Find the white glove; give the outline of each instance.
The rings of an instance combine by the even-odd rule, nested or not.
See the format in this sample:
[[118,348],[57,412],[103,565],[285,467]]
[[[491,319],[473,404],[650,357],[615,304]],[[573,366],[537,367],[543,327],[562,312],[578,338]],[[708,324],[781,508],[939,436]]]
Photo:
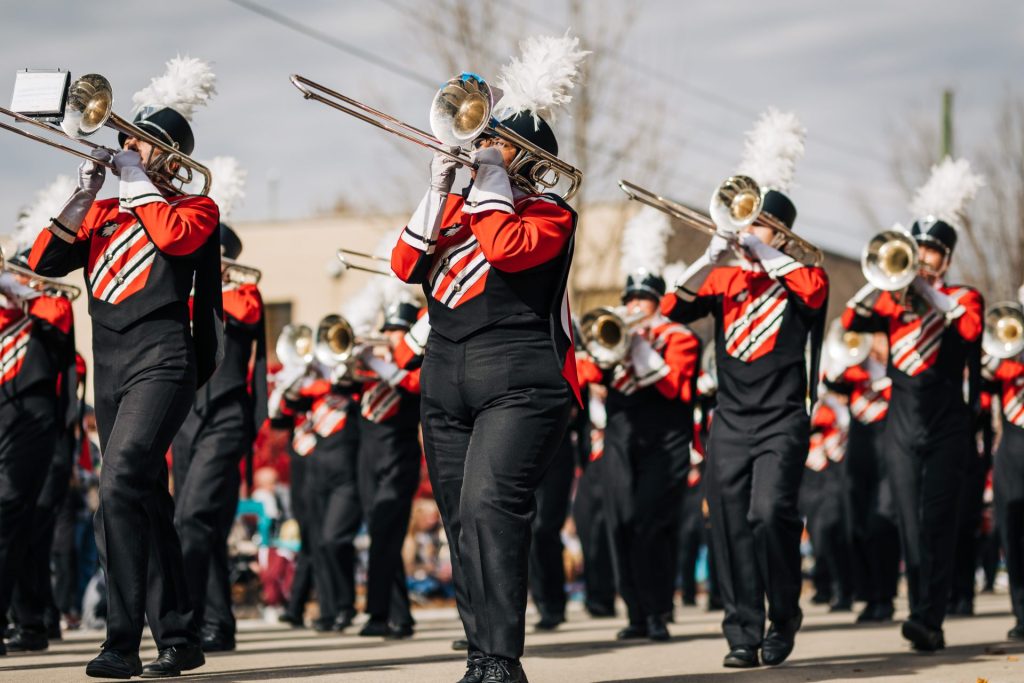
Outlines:
[[670,368],[646,338],[639,334],[634,334],[631,341],[630,357],[638,386],[643,387],[650,386],[670,373]]
[[856,314],[862,317],[871,317],[876,302],[881,292],[869,283],[863,286],[848,302],[847,307],[853,308]]
[[365,365],[377,375],[383,381],[391,386],[395,386],[402,378],[404,375],[394,363],[371,355],[368,359],[364,361]]
[[731,254],[732,248],[729,240],[722,236],[715,234],[712,238],[705,252],[709,263],[714,264],[718,264],[722,262]]
[[765,243],[752,233],[744,232],[739,235],[739,241],[743,248],[759,262],[771,277],[778,278],[802,267],[802,264],[783,252]]
[[514,212],[514,199],[510,180],[500,150],[494,147],[485,147],[474,151],[470,155],[476,165],[475,177],[463,208],[463,213],[472,214],[485,211],[499,211],[510,214]]
[[460,164],[451,158],[439,152],[435,152],[430,166],[431,179],[430,184],[431,189],[435,190],[440,193],[449,193],[453,184],[456,171]]
[[497,147],[491,146],[477,149],[470,153],[470,157],[475,164],[480,165],[491,165],[504,167],[504,159],[500,151]]
[[332,368],[330,372],[330,382],[333,384],[341,384],[350,380],[351,370],[349,363],[339,363]]
[[[94,198],[102,187],[105,179],[106,167],[103,163],[99,163],[87,160],[82,162],[79,166],[78,188],[83,191],[88,193]],[[109,163],[112,157],[106,149],[98,148],[92,150],[90,154],[93,158],[103,162]]]
[[21,303],[41,296],[40,292],[20,282],[16,276],[9,272],[4,272],[0,273],[0,293],[13,300],[18,303]]
[[965,312],[962,306],[953,298],[941,292],[921,277],[917,275],[912,283],[912,288],[936,310],[948,318],[957,318]]
[[123,150],[118,152],[113,156],[114,172],[117,176],[123,180],[138,180],[137,174],[145,175],[145,169],[140,154],[133,150]]

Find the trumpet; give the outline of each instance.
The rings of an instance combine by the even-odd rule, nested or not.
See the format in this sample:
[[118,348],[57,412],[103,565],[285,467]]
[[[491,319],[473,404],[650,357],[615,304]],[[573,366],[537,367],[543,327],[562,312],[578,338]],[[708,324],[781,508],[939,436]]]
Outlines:
[[245,284],[258,284],[262,276],[261,270],[252,266],[244,265],[239,263],[233,259],[222,257],[221,261],[222,269],[222,278],[224,283]]
[[827,337],[825,341],[825,348],[828,358],[838,366],[844,369],[859,365],[867,360],[871,350],[872,340],[871,335],[844,330],[839,320],[833,320]]
[[307,325],[301,324],[297,325],[286,324],[279,335],[275,348],[276,354],[280,362],[287,367],[298,367],[307,366],[314,360],[314,342],[312,329]]
[[441,154],[464,166],[475,169],[476,165],[464,149],[482,136],[498,137],[520,150],[507,169],[510,179],[526,192],[533,193],[540,187],[551,191],[565,178],[569,185],[561,196],[567,201],[577,193],[583,178],[581,171],[518,134],[492,117],[494,101],[492,90],[483,78],[475,74],[463,73],[444,84],[437,92],[432,101],[429,114],[431,134],[321,84],[297,74],[291,75],[290,80],[306,99],[317,101],[406,140]]
[[[337,259],[341,262],[345,269],[352,269],[390,277],[396,277],[390,267],[390,260],[386,258],[363,252],[339,248],[336,253]],[[357,259],[370,262],[370,265],[362,264],[354,262],[353,259]],[[385,266],[375,267],[374,263],[385,263],[389,265]]]
[[77,286],[63,282],[59,280],[42,276],[27,268],[9,262],[4,255],[4,250],[0,247],[0,272],[9,272],[28,279],[30,286],[51,296],[61,296],[71,301],[76,300],[81,294],[81,288]]
[[999,302],[989,307],[986,311],[984,321],[984,328],[982,340],[982,348],[988,355],[1001,359],[1013,358],[1024,351],[1024,308],[1016,302]]
[[[158,150],[162,156],[154,168],[147,169],[174,191],[181,191],[192,182],[196,174],[203,177],[202,195],[208,194],[211,180],[211,173],[205,166],[179,151],[176,146],[170,145],[114,113],[112,88],[108,80],[100,74],[87,74],[63,87],[61,96],[66,103],[61,111],[41,113],[32,115],[1,107],[0,112],[19,122],[38,128],[50,135],[70,140],[93,150],[103,150],[112,155],[117,151],[84,139],[105,126],[127,136],[146,142]],[[114,170],[112,162],[95,159],[87,152],[43,135],[35,134],[9,123],[0,121],[1,128]],[[19,100],[19,95],[33,88],[32,77],[40,72],[19,71],[16,78],[14,100]],[[63,75],[64,85],[70,78],[68,72],[54,72]],[[59,122],[59,127],[45,121]],[[172,184],[176,182],[180,184],[176,189]]]
[[864,248],[861,258],[862,271],[869,284],[880,290],[894,292],[905,290],[916,278],[920,269],[917,243],[910,234],[902,230],[893,229],[882,231],[873,236]]
[[313,353],[318,361],[328,367],[334,367],[351,361],[358,347],[368,345],[373,346],[386,345],[387,341],[384,337],[368,336],[357,336],[349,322],[342,316],[335,314],[330,314],[322,319],[318,326],[313,347]]
[[624,315],[621,310],[610,307],[599,307],[585,313],[580,320],[581,338],[587,351],[601,368],[608,369],[622,362],[629,350],[631,335],[635,328],[649,316],[641,313],[630,316]]
[[739,231],[757,221],[783,235],[786,241],[783,250],[794,259],[817,266],[825,259],[822,250],[767,213],[762,213],[763,193],[757,182],[748,176],[736,175],[726,179],[715,189],[710,202],[709,215],[682,203],[657,194],[625,179],[619,181],[619,187],[629,198],[664,212],[679,220],[686,226],[712,236],[718,235],[735,243]]

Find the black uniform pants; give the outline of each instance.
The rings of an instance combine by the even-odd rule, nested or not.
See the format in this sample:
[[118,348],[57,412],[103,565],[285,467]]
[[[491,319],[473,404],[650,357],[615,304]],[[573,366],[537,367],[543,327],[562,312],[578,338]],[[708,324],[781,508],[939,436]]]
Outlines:
[[12,605],[15,621],[22,630],[45,634],[48,623],[59,623],[60,615],[57,609],[51,579],[50,559],[57,517],[69,489],[73,463],[74,436],[64,431],[56,440],[55,451],[52,458],[31,519],[31,532],[25,558],[21,565]]
[[329,621],[348,614],[354,614],[355,592],[355,553],[354,542],[362,521],[362,511],[358,490],[358,421],[351,414],[343,431],[321,440],[307,459],[306,483],[309,508],[308,526],[309,535],[303,534],[303,540],[310,539],[314,580],[320,608],[320,620]]
[[814,556],[815,585],[817,590],[839,602],[852,601],[854,592],[854,581],[851,563],[851,553],[847,534],[846,507],[844,497],[845,481],[844,462],[829,462],[827,467],[819,472],[809,470],[805,472],[801,490],[801,505],[810,538]]
[[630,624],[644,624],[647,617],[671,612],[676,569],[678,523],[688,461],[690,431],[683,425],[673,424],[647,405],[630,410],[609,410],[605,439],[604,497],[618,591],[626,604]]
[[681,597],[684,605],[695,604],[697,592],[697,579],[696,575],[697,563],[701,546],[705,544],[705,522],[702,509],[703,495],[703,483],[693,486],[688,486],[682,496],[681,515],[678,537],[678,566],[677,574],[681,574]]
[[541,617],[564,619],[567,599],[563,541],[560,535],[569,511],[569,503],[575,468],[571,435],[568,430],[536,492],[537,512],[532,524],[532,541],[529,560],[529,584],[531,596]]
[[300,535],[300,544],[286,609],[286,613],[296,621],[302,621],[313,586],[312,555],[311,547],[313,540],[309,530],[309,521],[306,476],[308,459],[290,452],[290,499],[293,518],[298,522]]
[[731,647],[758,647],[762,643],[765,625],[765,598],[768,603],[768,618],[775,622],[786,622],[798,616],[801,585],[800,540],[803,525],[798,512],[798,495],[809,445],[809,419],[802,410],[767,423],[755,424],[745,415],[733,414],[720,407],[711,426],[705,482],[713,541],[712,547],[725,610],[723,631]]
[[180,537],[188,589],[196,622],[206,630],[223,636],[234,637],[235,623],[231,608],[227,542],[238,504],[240,482],[239,461],[252,447],[251,407],[245,389],[222,397],[204,408],[205,416],[200,416],[193,408],[173,443],[173,470],[175,485],[175,524]]
[[168,472],[165,456],[193,403],[196,388],[194,352],[187,325],[160,312],[119,333],[94,324],[95,408],[102,455],[99,490],[100,502],[94,521],[99,557],[107,576],[108,597],[106,649],[127,653],[138,652],[146,613],[158,648],[199,642],[188,593],[179,539],[174,524],[174,502],[168,489]]
[[584,558],[584,581],[585,601],[588,609],[602,613],[608,613],[614,610],[616,591],[610,539],[608,532],[603,500],[602,469],[605,457],[601,457],[587,464],[579,479],[573,504],[573,515]]
[[[26,567],[31,560],[30,547],[32,542],[34,512],[54,453],[56,426],[55,416],[56,404],[55,396],[46,396],[46,391],[33,391],[0,404],[0,626],[5,626],[16,582],[26,579]],[[29,629],[43,630],[40,611],[38,620],[30,615]],[[46,581],[50,577],[47,566]]]
[[1009,581],[1011,606],[1018,624],[1024,624],[1024,430],[1008,425],[1004,422],[1003,436],[994,458],[993,484],[996,515],[996,525],[1001,538]]
[[361,497],[371,543],[368,552],[366,612],[372,619],[385,620],[399,626],[412,625],[412,617],[401,551],[408,529],[413,497],[419,485],[421,457],[417,425],[397,427],[386,422],[379,424],[363,419],[360,424],[359,476]]
[[950,602],[959,601],[973,602],[975,595],[976,572],[978,567],[979,548],[982,540],[982,517],[984,506],[984,493],[988,474],[989,460],[977,452],[974,441],[970,439],[966,459],[966,470],[960,490],[954,555],[953,574]]
[[885,420],[867,425],[851,420],[846,459],[846,492],[845,496],[854,575],[857,597],[870,603],[891,602],[896,597],[899,575],[900,547],[895,504],[885,458]]
[[932,436],[926,435],[920,416],[899,414],[899,397],[894,394],[887,420],[886,437],[888,448],[886,454],[898,515],[910,604],[910,618],[934,629],[941,629],[951,588],[958,501],[970,444],[970,421],[964,408],[938,421],[935,414],[928,416],[930,423],[945,426],[945,433]]
[[530,537],[535,507],[535,493],[565,433],[570,415],[572,397],[546,331],[489,329],[457,344],[432,333],[421,372],[423,437],[429,472],[451,549],[457,603],[470,648],[491,655],[519,659],[524,648]]

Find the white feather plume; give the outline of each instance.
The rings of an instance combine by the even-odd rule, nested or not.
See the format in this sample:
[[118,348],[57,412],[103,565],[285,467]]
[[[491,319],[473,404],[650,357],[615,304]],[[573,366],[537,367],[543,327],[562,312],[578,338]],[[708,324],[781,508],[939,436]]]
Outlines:
[[652,273],[660,274],[665,264],[667,249],[667,241],[672,232],[670,220],[667,214],[651,207],[644,206],[625,225],[622,235],[620,263],[620,269],[623,277],[642,269]]
[[[375,331],[387,307],[396,302],[407,302],[419,304],[419,288],[407,284],[396,278],[370,275],[362,288],[352,295],[342,307],[341,313],[352,326],[356,334],[368,334]],[[388,232],[379,241],[371,253],[378,256],[387,256],[398,239],[401,231],[396,232]]]
[[245,198],[245,187],[248,171],[243,169],[236,158],[225,156],[218,156],[202,163],[211,171],[211,184],[208,196],[213,199],[218,207],[221,221],[225,221],[232,211]]
[[65,175],[59,175],[51,183],[36,193],[31,204],[23,208],[19,215],[16,225],[16,229],[12,237],[15,252],[32,245],[40,231],[50,223],[52,218],[58,215],[66,202],[77,188],[77,182],[72,178]]
[[737,173],[753,178],[761,187],[785,192],[789,190],[794,176],[796,162],[803,156],[805,150],[804,143],[807,131],[793,112],[782,112],[770,106],[760,117],[753,128],[747,133],[743,157]]
[[947,157],[932,167],[930,177],[915,193],[910,206],[912,212],[915,217],[934,217],[954,225],[962,222],[967,203],[974,198],[978,191],[985,183],[984,176],[973,172],[968,160]]
[[170,107],[190,121],[196,108],[207,104],[216,92],[216,77],[211,68],[210,64],[200,59],[179,55],[167,62],[164,74],[151,80],[148,86],[133,95],[134,112],[146,107]]
[[591,51],[579,50],[579,38],[573,36],[567,31],[563,36],[534,36],[519,42],[521,56],[512,58],[510,62],[501,68],[496,84],[504,93],[495,108],[495,116],[500,119],[527,111],[532,113],[536,127],[540,117],[549,123],[555,121],[559,110],[565,107],[572,99],[571,92],[576,84],[582,62]]

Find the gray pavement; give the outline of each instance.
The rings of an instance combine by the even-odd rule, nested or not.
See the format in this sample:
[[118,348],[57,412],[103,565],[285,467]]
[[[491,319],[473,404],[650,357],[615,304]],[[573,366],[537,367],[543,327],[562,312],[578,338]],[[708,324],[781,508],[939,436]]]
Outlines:
[[[696,607],[678,611],[671,643],[616,643],[613,636],[624,620],[595,620],[573,610],[568,624],[553,634],[528,634],[524,663],[532,683],[624,683],[631,680],[646,683],[739,681],[749,683],[855,681],[1024,683],[1024,644],[1003,641],[1012,622],[1005,593],[979,597],[976,617],[947,620],[946,630],[947,650],[935,655],[915,655],[902,641],[896,624],[871,627],[854,627],[852,614],[828,614],[825,608],[805,605],[806,618],[793,655],[781,668],[738,671],[720,667],[726,648],[719,630],[720,613],[709,614]],[[419,626],[414,640],[395,642],[355,637],[358,626],[350,634],[321,636],[311,632],[255,622],[242,622],[237,652],[209,657],[207,665],[187,676],[188,681],[283,681],[301,678],[349,682],[378,681],[455,682],[463,675],[463,656],[450,650],[450,641],[462,635],[453,609],[418,612]],[[84,665],[98,650],[103,634],[77,631],[43,654],[13,654],[0,660],[0,681],[85,681]],[[143,661],[156,655],[147,637]]]

